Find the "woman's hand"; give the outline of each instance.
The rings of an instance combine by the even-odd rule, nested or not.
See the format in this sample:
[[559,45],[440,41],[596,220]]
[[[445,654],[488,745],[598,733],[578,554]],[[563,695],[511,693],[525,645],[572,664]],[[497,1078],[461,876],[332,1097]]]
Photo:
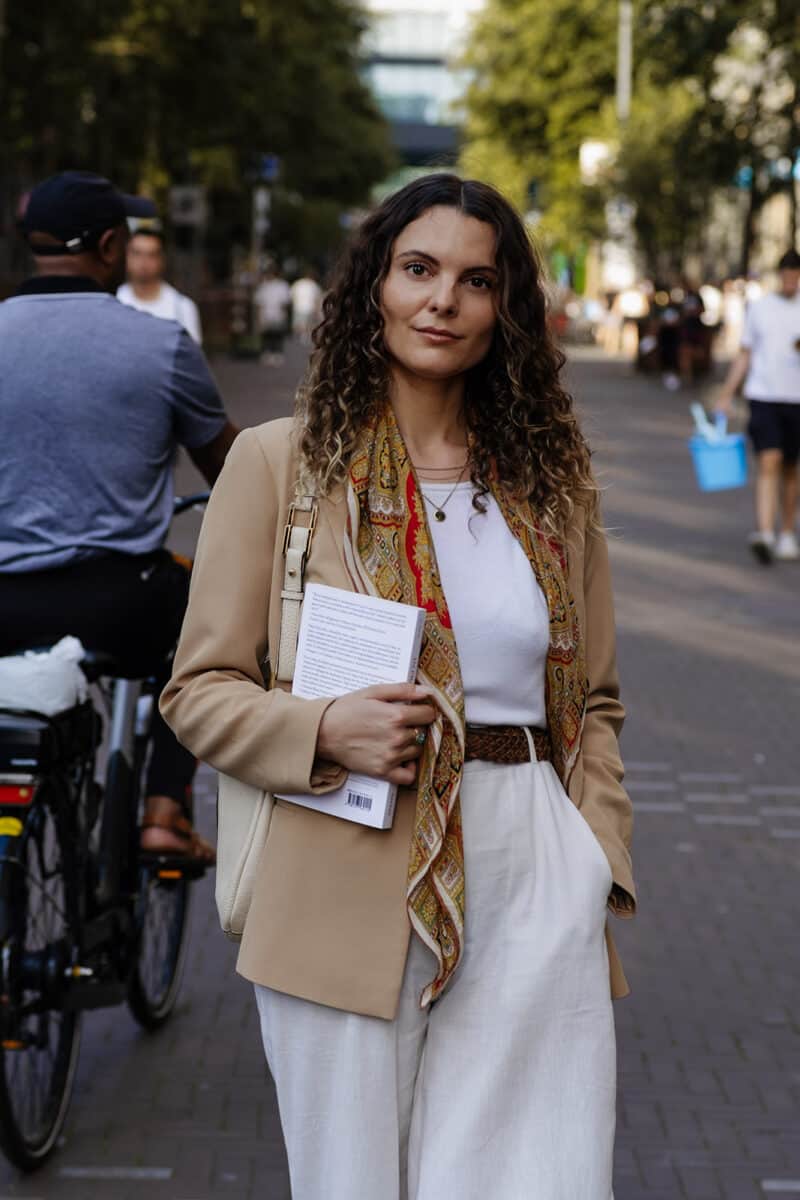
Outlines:
[[374,685],[338,698],[325,711],[318,731],[317,756],[344,766],[349,770],[404,786],[412,785],[416,777],[416,761],[424,749],[416,741],[416,730],[426,731],[436,717],[436,710],[426,689],[415,684]]

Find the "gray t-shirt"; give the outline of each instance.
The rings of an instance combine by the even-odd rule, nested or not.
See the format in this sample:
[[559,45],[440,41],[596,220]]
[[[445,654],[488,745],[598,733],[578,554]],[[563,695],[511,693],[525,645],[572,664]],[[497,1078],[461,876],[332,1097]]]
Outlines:
[[74,281],[75,291],[64,292],[61,280],[31,280],[22,293],[0,304],[0,572],[26,572],[61,566],[111,551],[139,555],[162,546],[171,520],[173,501],[172,465],[178,444],[193,449],[206,445],[220,433],[226,420],[221,399],[202,353],[179,324],[136,311],[83,280]]

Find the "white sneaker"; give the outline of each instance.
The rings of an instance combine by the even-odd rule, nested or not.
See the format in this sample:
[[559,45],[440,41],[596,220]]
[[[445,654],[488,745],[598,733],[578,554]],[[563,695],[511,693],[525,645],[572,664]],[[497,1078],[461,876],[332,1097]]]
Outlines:
[[784,531],[779,534],[774,551],[775,558],[782,561],[797,561],[800,557],[800,547],[793,531]]
[[771,532],[762,532],[758,531],[750,534],[748,538],[748,543],[753,554],[762,565],[770,565],[775,555],[775,535]]

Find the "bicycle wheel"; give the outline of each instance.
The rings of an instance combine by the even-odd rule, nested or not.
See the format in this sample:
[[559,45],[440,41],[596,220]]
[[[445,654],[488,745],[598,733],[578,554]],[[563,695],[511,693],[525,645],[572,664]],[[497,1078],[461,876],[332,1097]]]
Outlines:
[[176,1003],[187,947],[190,882],[179,868],[144,864],[140,874],[141,933],[137,959],[128,991],[128,1004],[135,1019],[146,1029],[156,1029],[168,1019]]
[[61,1008],[68,970],[72,962],[75,933],[77,888],[69,839],[61,826],[57,802],[51,807],[40,793],[30,811],[12,857],[0,864],[3,938],[0,965],[3,999],[0,1051],[0,1145],[8,1158],[24,1171],[38,1167],[53,1150],[65,1120],[76,1073],[80,1042],[80,1014]]

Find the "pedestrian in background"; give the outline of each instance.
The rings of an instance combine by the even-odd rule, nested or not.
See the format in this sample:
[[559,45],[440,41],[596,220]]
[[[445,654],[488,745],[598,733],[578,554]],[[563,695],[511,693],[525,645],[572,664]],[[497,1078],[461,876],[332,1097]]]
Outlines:
[[126,257],[127,281],[118,290],[117,297],[121,302],[139,310],[160,318],[175,320],[181,325],[198,345],[202,344],[202,332],[198,308],[191,299],[166,282],[164,277],[166,268],[165,240],[162,231],[149,227],[135,229],[130,238]]
[[275,265],[270,265],[265,270],[254,294],[258,329],[261,338],[262,360],[268,365],[277,366],[282,365],[284,345],[289,325],[289,316],[292,298],[289,284],[279,273]]
[[678,359],[680,379],[684,386],[691,387],[697,376],[709,371],[711,364],[711,345],[713,338],[712,330],[704,322],[705,304],[699,289],[687,284],[680,308],[680,317],[678,347]]
[[310,344],[312,331],[321,318],[322,290],[313,272],[307,271],[291,285],[292,322],[294,334],[302,340],[304,344]]
[[659,314],[658,335],[659,361],[662,372],[662,380],[666,388],[671,391],[677,390],[681,387],[680,366],[681,318],[680,303],[671,296]]
[[[612,998],[629,990],[607,928],[607,909],[629,917],[636,907],[630,857],[631,807],[623,787],[617,736],[621,726],[609,566],[588,449],[559,376],[563,360],[548,333],[542,276],[520,216],[489,186],[442,174],[423,177],[383,201],[348,250],[331,292],[295,417],[243,433],[211,497],[198,547],[189,612],[162,710],[184,745],[234,777],[282,794],[335,790],[352,770],[401,785],[393,829],[375,830],[276,799],[237,967],[255,985],[265,1051],[276,1085],[294,1200],[520,1200],[612,1200],[616,1054]],[[265,692],[261,664],[278,653],[284,529],[297,492],[316,495],[319,515],[307,565],[307,579],[425,607],[427,615],[417,683],[361,691],[335,699],[304,701],[279,684]]]
[[[732,364],[716,406],[719,411],[730,413],[735,395],[742,384],[750,408],[749,433],[757,461],[755,492],[756,530],[749,535],[749,545],[758,560],[767,566],[774,558],[791,562],[800,558],[795,528],[798,496],[798,460],[800,453],[800,254],[790,249],[778,263],[780,282],[778,290],[753,301],[747,307],[740,351]],[[776,523],[779,517],[780,530],[776,539]]]

